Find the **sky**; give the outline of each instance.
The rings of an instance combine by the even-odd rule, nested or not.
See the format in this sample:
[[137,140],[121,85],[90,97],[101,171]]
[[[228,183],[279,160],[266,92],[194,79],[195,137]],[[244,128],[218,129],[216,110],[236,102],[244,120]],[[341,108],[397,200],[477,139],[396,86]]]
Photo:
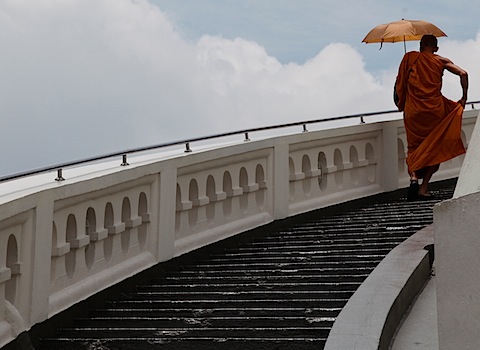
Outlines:
[[[133,148],[238,130],[335,116],[394,109],[392,90],[397,70],[404,53],[403,44],[368,45],[360,42],[374,26],[404,18],[429,20],[447,33],[448,37],[439,39],[440,52],[470,73],[469,101],[480,100],[478,63],[480,59],[480,3],[463,0],[392,1],[388,0],[79,0],[1,0],[0,5],[0,38],[1,54],[0,107],[2,161],[0,167],[0,176]],[[458,78],[446,72],[443,93],[447,97],[457,101],[462,95]],[[407,51],[418,49],[418,42],[407,42]]]

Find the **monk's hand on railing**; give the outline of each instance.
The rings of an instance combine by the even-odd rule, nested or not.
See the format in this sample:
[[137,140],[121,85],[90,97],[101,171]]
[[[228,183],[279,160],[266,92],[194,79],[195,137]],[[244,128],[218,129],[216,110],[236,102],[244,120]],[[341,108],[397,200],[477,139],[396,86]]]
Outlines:
[[463,98],[459,100],[458,103],[462,105],[463,108],[465,108],[466,103],[467,99],[468,98]]

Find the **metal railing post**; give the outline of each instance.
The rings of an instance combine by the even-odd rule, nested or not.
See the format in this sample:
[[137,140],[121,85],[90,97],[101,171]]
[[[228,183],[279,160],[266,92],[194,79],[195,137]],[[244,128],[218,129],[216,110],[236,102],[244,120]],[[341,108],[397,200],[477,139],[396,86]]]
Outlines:
[[127,166],[130,164],[127,161],[127,154],[123,154],[122,157],[122,161],[121,166]]
[[63,181],[66,179],[64,178],[62,173],[63,173],[62,169],[58,169],[57,172],[57,178],[56,176],[55,181]]

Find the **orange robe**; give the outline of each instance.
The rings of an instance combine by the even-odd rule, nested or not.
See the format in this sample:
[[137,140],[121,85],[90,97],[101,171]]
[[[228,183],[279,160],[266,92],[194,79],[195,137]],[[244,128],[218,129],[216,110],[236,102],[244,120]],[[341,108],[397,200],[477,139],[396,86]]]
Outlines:
[[404,121],[407,137],[408,147],[407,164],[409,173],[415,171],[422,177],[421,170],[426,167],[436,165],[465,153],[465,149],[461,137],[461,130],[463,107],[458,103],[445,98],[441,93],[444,64],[435,54],[423,52],[408,52],[404,57],[400,65],[396,83],[396,90],[399,100],[397,104],[399,111],[404,111]]

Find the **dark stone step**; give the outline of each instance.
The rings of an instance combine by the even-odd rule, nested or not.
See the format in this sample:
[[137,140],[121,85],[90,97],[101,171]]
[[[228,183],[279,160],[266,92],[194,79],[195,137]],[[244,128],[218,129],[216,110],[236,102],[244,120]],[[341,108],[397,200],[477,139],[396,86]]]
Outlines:
[[241,252],[229,251],[222,255],[215,255],[214,258],[217,259],[224,257],[226,259],[254,259],[257,257],[261,259],[268,258],[305,258],[314,257],[342,259],[346,258],[350,256],[355,256],[359,258],[363,256],[375,256],[379,258],[386,256],[391,249],[387,248],[385,249],[364,249],[360,250],[350,249],[335,250],[329,249],[328,251],[324,250],[314,250],[292,251],[282,251],[280,254],[277,252],[265,250],[254,252],[245,251]]
[[284,317],[326,317],[335,318],[341,310],[341,307],[329,307],[321,308],[317,307],[307,308],[302,307],[300,308],[280,306],[273,308],[269,308],[265,307],[257,308],[250,307],[246,308],[222,308],[208,309],[186,308],[138,308],[127,308],[94,309],[91,314],[92,317],[146,317],[160,317],[168,315],[171,317],[234,317],[242,316],[255,317],[274,317],[280,315]]
[[246,246],[259,244],[276,243],[282,243],[287,244],[293,242],[311,242],[313,239],[319,241],[323,239],[353,239],[376,238],[384,238],[388,232],[388,236],[402,236],[409,233],[418,231],[427,225],[418,224],[405,223],[395,226],[373,226],[369,228],[337,228],[330,230],[320,230],[315,233],[312,229],[294,233],[275,236],[274,235],[266,237],[261,240],[257,240],[241,246]]
[[271,290],[266,288],[263,290],[257,290],[251,291],[241,290],[219,291],[175,291],[169,292],[163,291],[159,292],[145,291],[129,294],[127,297],[129,301],[140,301],[144,300],[153,301],[176,301],[183,300],[187,298],[191,301],[202,300],[213,300],[217,302],[228,301],[233,304],[238,300],[266,300],[264,301],[287,299],[349,299],[354,291],[314,290],[285,290],[287,291]]
[[210,300],[206,299],[200,300],[151,300],[121,300],[108,302],[107,306],[111,308],[149,308],[160,308],[164,309],[173,308],[185,308],[204,309],[221,308],[236,307],[240,308],[251,307],[279,308],[284,307],[309,308],[313,308],[321,306],[328,307],[343,307],[349,299],[335,298],[314,298],[304,299],[300,298],[298,299],[236,299],[234,303],[229,300]]
[[327,253],[332,251],[346,251],[351,252],[364,249],[388,249],[389,251],[399,244],[398,243],[402,240],[391,242],[388,241],[380,243],[366,242],[365,243],[359,242],[353,242],[349,244],[332,240],[332,242],[325,242],[322,244],[315,242],[309,245],[301,244],[295,244],[276,246],[259,246],[239,247],[237,251],[240,252],[258,252],[263,250],[267,250],[271,252],[281,252],[295,250],[298,252],[305,251],[310,251],[314,250]]
[[112,338],[117,340],[122,339],[140,338],[151,339],[166,340],[170,337],[207,338],[307,338],[326,338],[330,330],[330,327],[313,326],[309,327],[258,327],[252,328],[234,327],[230,328],[226,327],[214,328],[174,328],[172,327],[166,328],[151,327],[110,327],[96,328],[92,327],[72,328],[65,328],[60,330],[64,338],[76,339],[77,338],[90,338],[105,339]]
[[258,337],[246,338],[227,338],[223,337],[213,338],[203,338],[171,337],[160,339],[156,338],[146,339],[130,339],[114,340],[116,339],[105,340],[82,338],[75,340],[62,338],[43,341],[43,349],[56,350],[132,350],[212,350],[289,350],[295,349],[308,350],[316,350],[323,349],[326,342],[326,338],[262,338]]
[[385,227],[392,226],[398,226],[403,223],[418,224],[427,224],[433,218],[432,208],[428,208],[424,210],[413,210],[393,216],[387,213],[379,213],[378,216],[371,213],[365,213],[365,215],[358,215],[357,213],[353,213],[349,216],[326,218],[319,222],[309,222],[302,225],[292,227],[287,230],[279,230],[272,235],[281,235],[300,234],[309,231],[323,231],[325,232],[334,231],[339,228],[344,228],[350,231],[361,230],[370,227],[374,224],[381,225]]
[[335,317],[314,317],[305,315],[296,317],[288,316],[265,317],[241,316],[217,317],[206,315],[203,317],[174,317],[122,316],[114,317],[108,316],[79,319],[75,321],[74,326],[78,328],[114,328],[123,327],[148,328],[233,328],[264,328],[281,327],[285,328],[306,327],[332,327]]
[[216,257],[209,260],[200,262],[200,264],[214,264],[218,265],[223,264],[240,264],[244,263],[248,264],[250,263],[254,264],[255,262],[260,263],[271,263],[294,262],[305,262],[319,263],[327,261],[346,262],[368,261],[377,262],[383,260],[384,256],[383,254],[375,254],[355,255],[351,254],[337,255],[316,253],[307,255],[306,254],[270,255],[262,255],[253,257],[251,256],[237,256],[233,255]]
[[176,276],[189,276],[193,277],[214,276],[225,277],[225,278],[237,276],[255,276],[260,277],[280,273],[284,276],[290,276],[294,277],[296,275],[310,276],[313,278],[320,275],[346,275],[369,274],[375,267],[353,267],[339,266],[337,267],[327,267],[323,268],[321,267],[299,268],[281,267],[273,269],[253,269],[255,268],[247,269],[238,269],[226,271],[217,270],[217,271],[202,270],[197,271],[183,270],[178,272]]
[[343,283],[337,282],[333,283],[323,282],[291,282],[277,283],[258,280],[253,280],[248,283],[239,283],[237,280],[233,286],[232,283],[213,283],[209,282],[203,283],[192,283],[189,281],[185,280],[183,284],[154,284],[142,286],[138,286],[137,290],[140,292],[156,292],[161,293],[165,291],[183,291],[187,292],[194,291],[243,291],[268,290],[286,291],[295,290],[311,290],[320,291],[324,290],[329,291],[355,291],[359,286],[361,282],[347,282]]
[[[232,284],[263,281],[274,282],[286,282],[295,283],[310,282],[314,283],[349,282],[363,282],[368,275],[369,271],[358,273],[338,274],[334,272],[314,275],[308,274],[283,275],[265,275],[247,276],[243,275],[237,276],[222,276],[216,275],[204,276],[191,276],[185,275],[181,276],[177,275],[173,276],[169,276],[161,280],[167,283],[216,283],[221,282],[227,284]],[[156,279],[151,282],[155,284],[162,283]]]
[[252,249],[250,250],[259,249],[265,249],[272,250],[287,249],[291,247],[302,249],[316,247],[320,246],[324,247],[337,246],[345,247],[354,246],[365,246],[386,244],[387,246],[396,245],[400,242],[403,242],[406,238],[410,237],[413,232],[418,232],[413,230],[409,232],[393,232],[387,236],[384,232],[384,237],[370,237],[367,235],[358,235],[355,237],[345,237],[340,235],[337,237],[330,237],[330,236],[308,240],[297,240],[287,241],[277,240],[273,242],[266,241],[264,242],[256,242],[244,247],[239,248],[239,250]]
[[301,261],[290,259],[271,263],[265,262],[256,262],[252,259],[249,263],[219,263],[211,264],[203,263],[196,265],[191,265],[183,266],[184,271],[190,271],[192,272],[208,270],[209,272],[222,271],[224,274],[226,271],[230,272],[238,270],[247,270],[253,268],[257,270],[272,270],[288,268],[305,270],[306,269],[316,269],[333,268],[337,269],[348,268],[356,268],[375,267],[382,259],[370,260],[361,260],[353,261],[349,260],[345,261],[336,261],[332,259],[329,261],[320,260],[316,261],[307,261],[303,260]]

